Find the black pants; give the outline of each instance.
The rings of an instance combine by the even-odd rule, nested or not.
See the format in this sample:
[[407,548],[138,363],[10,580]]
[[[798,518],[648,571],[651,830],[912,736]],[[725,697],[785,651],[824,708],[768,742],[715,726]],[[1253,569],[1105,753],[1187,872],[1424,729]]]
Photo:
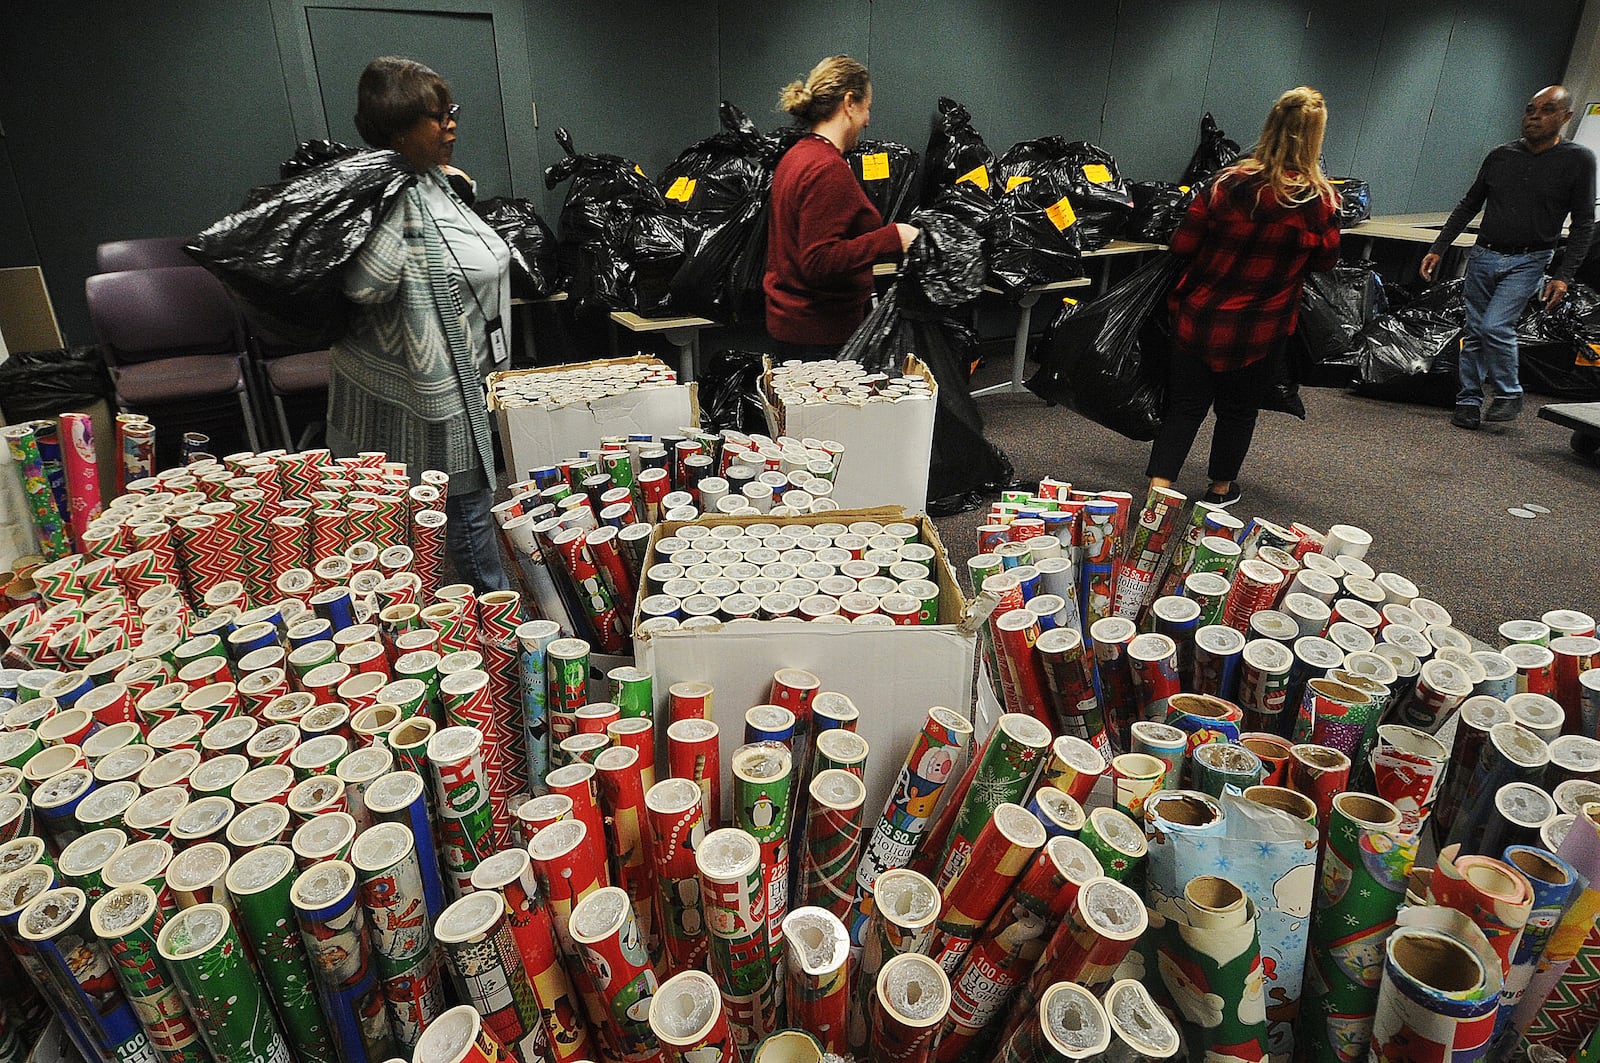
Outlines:
[[1172,354],[1162,428],[1153,443],[1147,471],[1149,477],[1176,481],[1207,411],[1215,408],[1216,418],[1209,458],[1208,479],[1219,482],[1236,480],[1250,445],[1260,407],[1265,395],[1276,353],[1242,368],[1223,372],[1212,371],[1199,357],[1175,349]]

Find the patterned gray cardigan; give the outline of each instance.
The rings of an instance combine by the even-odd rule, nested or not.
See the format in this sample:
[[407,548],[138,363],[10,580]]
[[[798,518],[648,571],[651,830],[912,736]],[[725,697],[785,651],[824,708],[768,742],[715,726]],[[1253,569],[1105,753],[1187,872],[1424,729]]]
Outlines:
[[391,459],[405,462],[412,476],[433,468],[451,474],[451,494],[495,485],[489,421],[477,361],[463,320],[458,286],[448,267],[443,238],[424,205],[422,191],[414,184],[379,223],[355,259],[345,268],[344,293],[354,304],[347,332],[331,347],[328,423],[364,448],[385,450]]

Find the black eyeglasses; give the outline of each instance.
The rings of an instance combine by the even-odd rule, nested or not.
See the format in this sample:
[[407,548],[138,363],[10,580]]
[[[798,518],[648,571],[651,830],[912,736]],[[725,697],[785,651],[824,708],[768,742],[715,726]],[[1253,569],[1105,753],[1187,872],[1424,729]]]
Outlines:
[[461,108],[460,104],[455,103],[442,110],[422,112],[428,117],[432,118],[442,126],[451,121],[457,121]]

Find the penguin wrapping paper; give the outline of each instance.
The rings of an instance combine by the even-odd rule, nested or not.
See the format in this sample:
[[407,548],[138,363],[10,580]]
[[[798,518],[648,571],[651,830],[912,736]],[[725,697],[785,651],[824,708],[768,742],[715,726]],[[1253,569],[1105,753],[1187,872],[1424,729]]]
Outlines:
[[1162,916],[1182,911],[1183,886],[1199,876],[1214,875],[1235,884],[1253,905],[1259,941],[1269,1055],[1274,1060],[1287,1059],[1293,1049],[1293,1025],[1298,1009],[1314,899],[1318,834],[1316,826],[1283,811],[1234,794],[1226,794],[1219,800],[1193,791],[1173,791],[1156,804],[1152,822],[1146,901]]

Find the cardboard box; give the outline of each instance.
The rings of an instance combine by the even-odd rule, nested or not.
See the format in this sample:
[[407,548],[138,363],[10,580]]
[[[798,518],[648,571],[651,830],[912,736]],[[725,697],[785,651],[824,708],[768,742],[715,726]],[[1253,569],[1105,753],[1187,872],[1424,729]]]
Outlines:
[[[670,631],[635,637],[637,664],[653,673],[657,715],[663,744],[669,688],[680,681],[704,681],[715,687],[712,718],[720,728],[722,766],[725,773],[735,750],[743,743],[745,710],[768,700],[773,673],[783,668],[803,668],[819,676],[823,689],[847,694],[861,710],[857,731],[868,743],[866,815],[874,822],[931,705],[941,705],[972,719],[976,632],[982,620],[961,591],[932,521],[923,515],[909,516],[898,506],[781,518],[714,516],[696,521],[707,525],[769,523],[784,525],[908,520],[920,526],[921,540],[936,550],[934,577],[940,588],[940,625],[874,628],[810,623],[747,621],[702,630]],[[681,521],[658,524],[645,565],[655,563],[655,542],[683,526]]]
[[506,378],[571,371],[607,365],[639,363],[663,364],[659,359],[641,356],[490,373],[488,405],[497,417],[509,475],[513,479],[524,478],[531,469],[575,456],[580,450],[598,448],[603,438],[641,432],[656,436],[677,434],[683,427],[699,425],[699,416],[695,384],[683,384],[628,392],[598,400],[549,408],[498,406],[494,392],[494,382]]
[[763,402],[770,435],[834,440],[844,445],[845,452],[831,497],[843,508],[889,505],[899,506],[914,514],[926,508],[934,420],[937,403],[937,385],[928,367],[913,356],[906,357],[900,375],[922,377],[929,382],[931,398],[899,402],[780,404],[773,389],[771,360],[767,361],[762,383]]

